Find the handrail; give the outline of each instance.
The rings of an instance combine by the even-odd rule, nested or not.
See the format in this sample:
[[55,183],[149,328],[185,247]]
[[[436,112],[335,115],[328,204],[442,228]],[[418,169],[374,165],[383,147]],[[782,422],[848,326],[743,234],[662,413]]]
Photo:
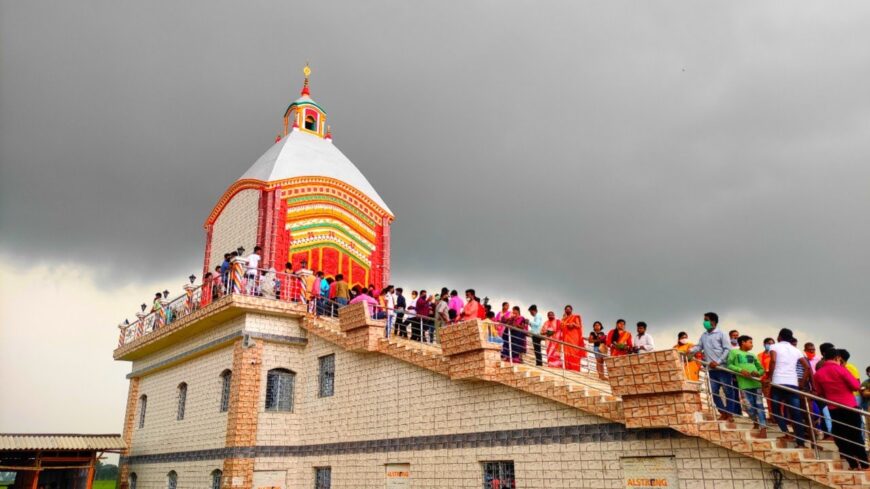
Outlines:
[[[870,412],[825,399],[812,393],[795,389],[768,381],[764,381],[759,378],[744,375],[741,373],[722,367],[720,363],[715,367],[710,367],[710,361],[695,359],[709,370],[712,369],[729,373],[736,376],[753,380],[781,390],[819,401],[832,406],[849,410],[865,416],[870,416]],[[685,355],[682,351],[680,355]]]

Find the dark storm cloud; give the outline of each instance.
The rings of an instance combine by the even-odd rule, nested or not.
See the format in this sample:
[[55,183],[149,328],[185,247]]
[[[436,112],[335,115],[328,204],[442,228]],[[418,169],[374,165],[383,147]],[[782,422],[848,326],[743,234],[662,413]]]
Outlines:
[[367,176],[398,216],[393,231],[393,264],[398,278],[427,276],[433,269],[462,285],[493,284],[494,294],[535,294],[586,305],[605,316],[621,314],[663,323],[694,318],[703,309],[751,311],[771,323],[797,318],[863,335],[863,307],[870,292],[870,163],[870,5],[858,2],[833,8],[815,3],[429,2],[268,3],[197,2],[145,3],[4,1],[0,25],[0,247],[25,260],[74,260],[111,270],[117,280],[187,275],[202,260],[203,220],[221,193],[272,143],[286,105],[297,96],[304,60],[313,62],[312,94],[328,111],[337,144]]

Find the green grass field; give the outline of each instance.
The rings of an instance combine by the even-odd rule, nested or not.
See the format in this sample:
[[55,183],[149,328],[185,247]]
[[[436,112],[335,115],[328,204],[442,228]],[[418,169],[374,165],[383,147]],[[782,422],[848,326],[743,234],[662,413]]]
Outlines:
[[115,489],[116,485],[116,480],[95,480],[93,485],[93,489]]

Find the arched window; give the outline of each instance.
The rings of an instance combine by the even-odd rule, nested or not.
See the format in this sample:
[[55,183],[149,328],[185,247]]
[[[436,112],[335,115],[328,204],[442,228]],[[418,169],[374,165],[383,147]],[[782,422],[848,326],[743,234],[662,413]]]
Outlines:
[[228,369],[221,372],[221,389],[220,412],[227,412],[229,407],[230,395],[230,391],[232,376],[232,371]]
[[295,379],[295,375],[287,369],[275,369],[269,370],[267,374],[267,382],[265,407],[266,411],[275,411],[292,412],[293,408],[293,395]]
[[220,489],[222,480],[222,471],[216,468],[211,474],[211,480],[212,478],[211,487],[213,489]]
[[317,121],[315,117],[311,115],[306,115],[304,122],[304,126],[307,130],[316,132],[317,130]]
[[177,391],[177,420],[183,420],[185,415],[186,400],[188,387],[186,383],[182,382],[182,383],[178,385]]
[[147,407],[147,395],[142,395],[139,399],[139,421],[138,428],[144,428],[145,424],[145,419]]
[[129,489],[136,489],[137,487],[137,483],[138,477],[136,473],[132,471],[129,476],[128,483],[129,481]]
[[167,474],[167,489],[177,489],[177,473],[173,470]]

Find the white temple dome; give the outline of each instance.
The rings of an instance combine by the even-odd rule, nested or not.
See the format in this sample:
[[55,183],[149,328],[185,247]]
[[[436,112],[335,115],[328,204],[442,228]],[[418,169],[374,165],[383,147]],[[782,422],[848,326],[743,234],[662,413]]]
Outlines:
[[331,141],[305,131],[294,129],[268,149],[238,180],[252,179],[268,182],[278,181],[298,177],[318,176],[334,178],[351,185],[371,199],[389,214],[393,213],[361,172]]

